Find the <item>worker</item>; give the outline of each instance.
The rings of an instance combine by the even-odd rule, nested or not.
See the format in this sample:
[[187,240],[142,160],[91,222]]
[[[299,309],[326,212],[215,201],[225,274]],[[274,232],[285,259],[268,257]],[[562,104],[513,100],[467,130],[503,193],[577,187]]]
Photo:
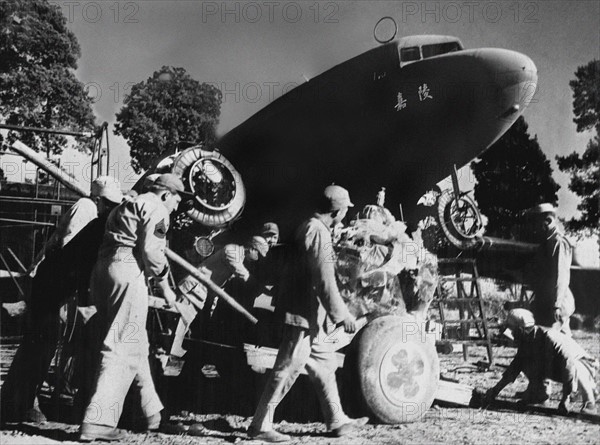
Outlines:
[[[259,258],[263,258],[267,255],[269,248],[267,241],[261,236],[253,236],[243,245],[229,244],[220,249],[201,263],[198,270],[218,286],[222,287],[233,278],[238,278],[247,283],[250,278],[250,273],[245,262],[256,262]],[[206,287],[191,275],[187,275],[177,285],[179,291],[182,295],[187,296],[194,300],[196,308],[202,310],[208,301],[204,318],[209,318],[216,306],[217,300],[208,291]],[[195,319],[197,311],[191,308],[193,314],[186,320],[180,319],[178,325],[174,341],[171,350],[171,355],[182,356],[186,353],[182,346],[184,336],[191,326],[193,332],[200,331],[203,326],[203,320],[199,319],[192,323]]]
[[134,381],[140,392],[142,410],[146,418],[148,430],[157,430],[160,425],[163,406],[156,392],[150,371],[148,335],[146,331],[149,292],[144,276],[154,279],[159,292],[169,305],[174,306],[176,297],[168,282],[169,265],[165,254],[166,236],[169,226],[169,216],[179,205],[184,188],[180,179],[172,174],[163,174],[156,179],[149,192],[140,195],[132,201],[125,201],[110,214],[106,224],[106,231],[97,262],[92,273],[91,284],[91,301],[95,304],[104,335],[99,370],[95,384],[95,391],[87,408],[80,432],[81,441],[101,440],[110,441],[123,439],[123,432],[116,429],[128,389]]
[[273,222],[268,222],[263,225],[261,229],[260,234],[267,242],[269,244],[269,248],[273,247],[278,243],[279,239],[279,228],[277,224]]
[[91,184],[91,192],[89,197],[82,197],[60,218],[57,227],[45,245],[43,249],[37,256],[29,270],[30,275],[34,276],[39,265],[47,253],[65,246],[81,229],[98,216],[98,204],[100,200],[100,193],[107,188],[111,190],[115,190],[115,185],[120,187],[117,180],[109,176],[98,176]]
[[332,246],[331,229],[345,217],[349,207],[353,206],[347,190],[336,185],[326,187],[316,207],[317,212],[300,226],[296,232],[294,248],[294,262],[286,265],[288,269],[282,291],[286,298],[283,302],[285,314],[285,325],[283,337],[273,369],[268,379],[247,434],[252,438],[268,442],[284,442],[291,438],[273,429],[274,410],[289,390],[304,367],[316,390],[328,430],[331,434],[338,437],[346,435],[367,422],[368,418],[350,419],[341,407],[335,374],[337,366],[334,353],[317,339],[324,338],[336,325],[341,324],[347,333],[356,332],[356,319],[349,311],[341,296],[336,282]]
[[[82,276],[87,276],[87,281],[98,250],[98,242],[94,248],[89,239],[74,243],[77,237],[72,235],[88,231],[101,217],[103,222],[111,209],[120,203],[123,197],[119,182],[113,178],[104,176],[92,181],[92,191],[93,199],[81,198],[62,219],[58,230],[60,236],[53,236],[53,243],[50,248],[45,249],[46,254],[39,266],[33,279],[27,319],[27,327],[19,349],[13,361],[7,378],[2,388],[2,410],[4,420],[40,423],[45,421],[45,417],[39,408],[36,396],[44,381],[58,344],[58,334],[60,322],[59,309],[80,286]],[[93,255],[91,260],[83,261],[84,255]],[[88,203],[92,204],[94,209],[89,208]],[[92,216],[91,222],[85,222]],[[87,270],[82,270],[87,263]],[[85,223],[85,227],[79,227]]]
[[596,395],[595,380],[599,365],[597,360],[592,357],[571,338],[556,330],[535,325],[534,315],[526,309],[514,309],[509,312],[507,319],[508,334],[513,337],[518,349],[516,355],[498,383],[486,392],[484,400],[485,406],[494,400],[504,387],[513,382],[522,371],[529,380],[529,386],[523,397],[522,402],[526,404],[545,403],[549,398],[548,386],[550,381],[556,381],[562,383],[563,387],[562,397],[559,405],[559,412],[566,414],[571,410],[570,397],[580,391],[583,399],[582,412],[590,414],[594,414],[596,410],[595,399]]
[[570,268],[572,260],[572,246],[564,235],[559,229],[556,211],[552,204],[544,203],[530,209],[525,213],[531,218],[534,239],[539,245],[530,267],[528,280],[534,292],[534,298],[530,307],[538,324],[560,330],[570,336],[569,318],[575,311],[574,298],[569,288],[570,276]]
[[[252,236],[244,246],[233,244],[228,244],[203,261],[200,265],[199,270],[207,275],[213,282],[219,286],[223,286],[228,280],[234,277],[240,278],[245,281],[249,280],[250,274],[247,268],[244,264],[244,260],[256,261],[261,257],[265,257],[269,249],[267,241],[262,236]],[[195,278],[191,275],[188,275],[179,282],[177,287],[182,294],[190,294],[196,297],[203,302],[206,300],[207,292],[206,288]]]

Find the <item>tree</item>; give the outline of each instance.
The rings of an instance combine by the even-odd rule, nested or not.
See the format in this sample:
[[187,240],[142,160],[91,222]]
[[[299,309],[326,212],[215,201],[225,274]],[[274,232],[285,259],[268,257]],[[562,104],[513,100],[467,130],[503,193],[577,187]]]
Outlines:
[[216,127],[219,121],[222,94],[218,89],[211,85],[193,80],[184,68],[163,67],[162,69],[153,73],[152,77],[133,86],[130,93],[124,98],[124,105],[118,113],[115,133],[124,137],[129,142],[133,168],[137,173],[152,166],[153,162],[166,152],[181,147],[182,143],[188,144],[203,143],[210,146],[216,139]]
[[577,125],[577,131],[581,132],[595,128],[600,133],[600,60],[593,60],[586,65],[578,67],[575,74],[576,78],[568,83],[573,90],[573,109],[575,116],[574,121]]
[[543,202],[558,203],[557,191],[561,187],[553,180],[550,162],[542,151],[536,137],[531,138],[528,133],[528,125],[521,115],[510,129],[471,166],[477,181],[475,188],[475,198],[482,212],[488,219],[486,230],[488,234],[505,238],[512,238],[514,229],[521,223],[523,210]]
[[[0,0],[0,98],[0,117],[8,124],[58,129],[85,130],[94,130],[94,117],[91,106],[92,100],[85,90],[85,86],[76,77],[74,71],[77,67],[76,61],[80,56],[80,48],[75,35],[65,27],[67,22],[58,5],[50,5],[46,0]],[[67,141],[64,136],[24,132],[17,135],[9,133],[9,141],[18,138],[36,150],[46,149],[47,153],[60,154]]]
[[571,219],[566,222],[566,228],[573,233],[586,234],[600,234],[600,93],[600,60],[593,60],[585,66],[578,67],[575,74],[576,78],[569,83],[573,91],[573,108],[575,116],[574,121],[577,125],[577,132],[583,132],[595,128],[596,134],[589,142],[586,149],[582,155],[574,152],[566,156],[556,156],[559,169],[570,174],[569,189],[582,199],[576,208],[581,212],[580,217]]

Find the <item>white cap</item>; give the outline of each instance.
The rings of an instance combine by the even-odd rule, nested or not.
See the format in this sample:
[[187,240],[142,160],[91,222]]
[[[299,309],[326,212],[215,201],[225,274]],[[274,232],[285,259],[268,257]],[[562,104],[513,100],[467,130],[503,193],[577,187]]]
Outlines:
[[114,178],[110,176],[99,176],[92,182],[91,187],[91,193],[92,197],[101,197],[107,199],[107,200],[117,204],[122,202],[123,196],[121,190],[119,181]]
[[149,191],[152,186],[161,174],[156,173],[148,175],[144,178],[142,188],[142,192],[144,192]]
[[510,311],[507,318],[507,325],[509,329],[514,330],[520,328],[524,328],[533,327],[535,324],[535,320],[533,314],[529,310],[518,308]]

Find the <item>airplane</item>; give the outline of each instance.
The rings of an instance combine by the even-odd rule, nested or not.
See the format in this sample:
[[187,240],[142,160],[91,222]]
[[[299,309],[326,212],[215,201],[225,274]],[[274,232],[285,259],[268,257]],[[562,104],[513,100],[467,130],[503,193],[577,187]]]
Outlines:
[[[372,201],[382,186],[386,188],[388,208],[397,209],[400,204],[407,221],[415,222],[418,198],[450,173],[454,165],[461,167],[481,154],[503,135],[522,113],[533,97],[537,83],[537,69],[530,57],[515,51],[496,48],[465,49],[459,39],[451,36],[415,35],[388,42],[344,62],[307,81],[276,100],[219,139],[210,160],[204,159],[204,170],[217,166],[219,182],[225,176],[230,178],[228,190],[221,197],[207,195],[207,183],[198,177],[200,157],[207,154],[206,149],[175,162],[175,169],[198,197],[194,205],[215,218],[194,219],[218,226],[228,226],[242,215],[233,226],[234,232],[248,230],[265,221],[275,221],[280,225],[284,239],[312,208],[312,200],[327,184],[336,183],[348,189],[357,208]],[[233,176],[227,173],[232,167],[241,177],[244,186],[232,184]],[[245,204],[240,202],[238,191],[245,195]]]

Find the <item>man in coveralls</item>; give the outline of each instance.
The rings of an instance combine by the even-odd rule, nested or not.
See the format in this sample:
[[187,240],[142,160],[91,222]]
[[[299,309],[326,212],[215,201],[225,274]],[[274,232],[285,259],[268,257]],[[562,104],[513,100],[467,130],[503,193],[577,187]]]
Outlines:
[[[81,266],[72,253],[82,253],[81,246],[71,246],[71,241],[100,214],[105,214],[123,200],[119,182],[114,178],[107,176],[100,176],[91,183],[91,197],[80,198],[62,218],[40,257],[41,261],[32,282],[31,296],[27,316],[27,326],[19,349],[11,365],[10,370],[2,388],[1,398],[2,422],[17,422],[24,421],[40,423],[47,419],[39,409],[36,395],[45,379],[59,340],[59,308],[73,295],[78,283],[72,276],[76,268]],[[94,247],[83,245],[95,256]]]
[[148,308],[148,291],[144,275],[155,280],[158,290],[170,305],[174,305],[176,297],[168,284],[168,262],[165,254],[166,236],[169,225],[169,216],[179,205],[184,188],[182,181],[173,174],[164,174],[158,177],[148,193],[141,194],[132,201],[125,201],[111,213],[107,221],[104,239],[91,279],[91,300],[98,309],[97,315],[105,331],[101,360],[94,393],[87,408],[80,432],[82,441],[101,440],[121,440],[123,432],[116,429],[128,390],[133,381],[139,387],[143,412],[147,420],[147,430],[157,430],[160,424],[162,404],[157,394],[152,380],[148,358],[149,347],[146,323]]
[[598,361],[591,356],[577,344],[574,340],[555,329],[551,329],[535,325],[535,319],[530,311],[523,309],[513,309],[508,315],[507,324],[518,348],[516,356],[503,374],[501,379],[494,387],[487,391],[485,398],[485,404],[493,401],[503,388],[514,381],[522,371],[529,380],[529,387],[527,397],[523,399],[523,403],[545,403],[549,397],[545,390],[551,380],[563,383],[563,394],[559,406],[559,412],[568,413],[570,409],[570,397],[578,391],[582,393],[583,403],[581,411],[588,414],[595,414],[596,409],[595,398],[595,376],[598,370]]
[[304,367],[316,390],[328,430],[334,436],[344,436],[367,422],[369,418],[350,419],[342,410],[335,374],[337,366],[334,354],[322,341],[336,324],[342,324],[346,333],[356,332],[356,319],[349,311],[340,294],[335,277],[333,250],[331,231],[334,226],[342,221],[352,203],[346,189],[336,185],[325,187],[315,214],[301,225],[296,233],[294,259],[293,263],[286,265],[291,271],[287,274],[282,293],[285,312],[285,326],[282,340],[273,370],[268,379],[247,435],[252,438],[269,442],[282,442],[290,440],[289,436],[273,430],[273,417],[275,408],[287,393]]
[[571,335],[569,320],[575,309],[574,298],[569,288],[570,276],[570,268],[572,260],[572,246],[566,238],[559,230],[555,208],[550,203],[544,203],[529,209],[527,213],[533,221],[535,241],[540,244],[532,262],[529,281],[535,295],[534,299],[531,305],[531,310],[538,324],[543,326],[552,327],[563,332],[567,335]]

